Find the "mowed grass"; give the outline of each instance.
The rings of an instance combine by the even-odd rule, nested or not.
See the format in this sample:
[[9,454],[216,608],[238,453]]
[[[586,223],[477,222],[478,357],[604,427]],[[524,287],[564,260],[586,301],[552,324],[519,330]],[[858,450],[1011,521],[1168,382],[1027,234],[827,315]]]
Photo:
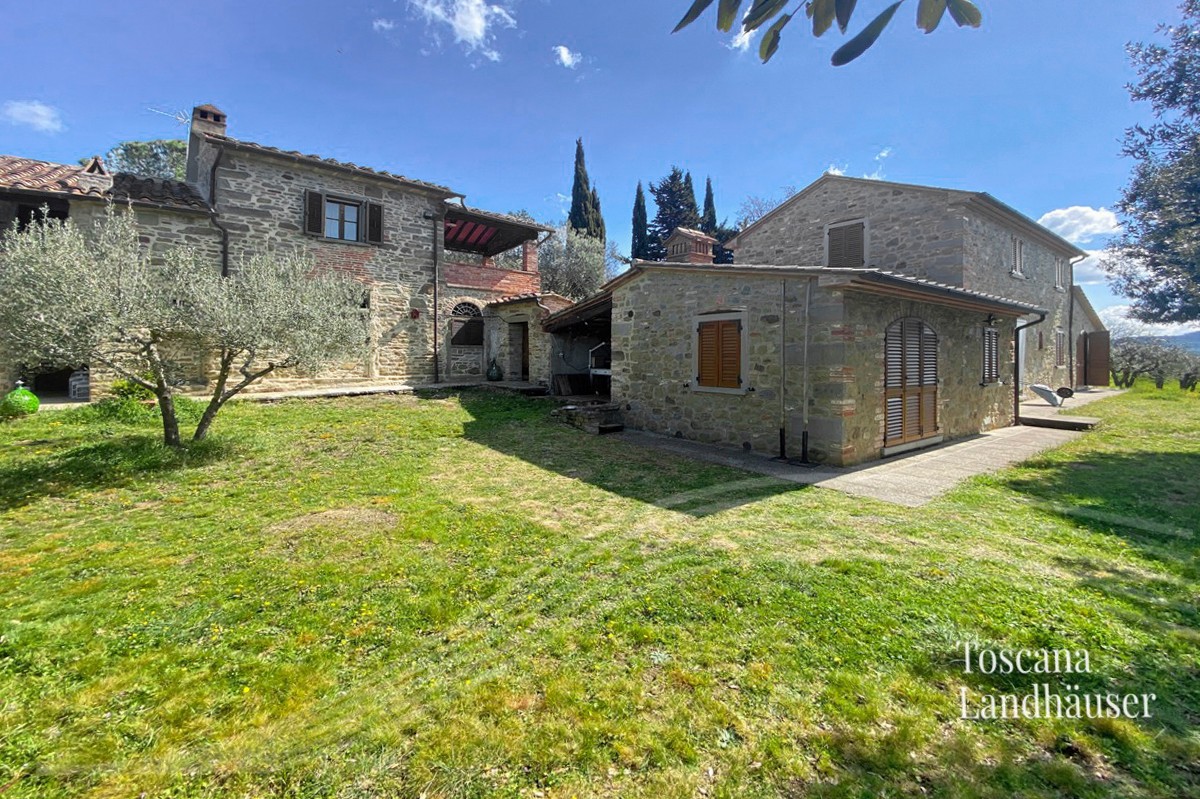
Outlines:
[[[182,455],[161,449],[153,418],[116,418],[95,408],[44,414],[0,426],[0,793],[8,797],[248,796],[551,797],[1200,796],[1200,486],[1200,396],[1148,389],[1089,406],[1104,428],[1018,468],[971,481],[931,506],[909,509],[682,460],[586,434],[552,420],[550,403],[485,393],[237,404],[221,414],[211,443]],[[1070,678],[1084,690],[1157,694],[1150,719],[963,721],[958,694],[1027,693],[1032,676],[964,674],[959,641],[982,647],[1087,649],[1092,672]]]

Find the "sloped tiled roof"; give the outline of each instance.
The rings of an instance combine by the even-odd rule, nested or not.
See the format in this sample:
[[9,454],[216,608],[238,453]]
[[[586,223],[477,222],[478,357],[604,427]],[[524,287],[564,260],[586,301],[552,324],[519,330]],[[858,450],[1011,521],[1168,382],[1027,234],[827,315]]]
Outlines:
[[188,184],[177,181],[138,176],[126,173],[119,173],[113,176],[111,195],[113,200],[121,202],[131,201],[135,203],[141,202],[167,206],[183,207],[207,211],[209,206],[202,196]]
[[398,174],[311,154],[305,154],[298,151],[286,150],[253,142],[245,141],[214,133],[206,133],[205,138],[210,142],[252,152],[256,152],[297,161],[387,180],[440,193],[447,197],[462,196],[445,186],[409,178]]
[[90,170],[84,166],[58,164],[13,156],[0,156],[0,188],[116,201],[201,211],[208,211],[209,207],[201,195],[185,183],[122,173],[110,175],[101,168]]
[[5,188],[79,196],[103,197],[112,184],[107,175],[86,172],[83,166],[59,164],[17,157],[0,155],[0,188]]

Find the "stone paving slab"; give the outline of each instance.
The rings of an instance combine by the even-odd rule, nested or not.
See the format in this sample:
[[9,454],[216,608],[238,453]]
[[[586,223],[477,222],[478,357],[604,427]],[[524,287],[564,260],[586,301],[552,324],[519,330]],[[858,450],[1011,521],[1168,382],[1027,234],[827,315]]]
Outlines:
[[1000,470],[1079,437],[1079,432],[1033,427],[1009,427],[847,469],[824,466],[810,467],[794,465],[757,454],[639,431],[626,431],[614,435],[623,440],[672,454],[770,476],[787,481],[837,490],[853,495],[867,497],[910,507],[919,507],[939,497],[967,478]]

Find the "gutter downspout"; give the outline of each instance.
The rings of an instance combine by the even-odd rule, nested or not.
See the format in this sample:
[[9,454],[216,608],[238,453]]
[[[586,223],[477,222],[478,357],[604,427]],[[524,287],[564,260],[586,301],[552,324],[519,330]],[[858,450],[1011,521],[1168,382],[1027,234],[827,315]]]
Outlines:
[[220,231],[222,239],[221,246],[221,271],[222,277],[229,277],[229,233],[219,220],[219,214],[216,209],[216,197],[217,191],[216,174],[224,155],[224,147],[217,146],[218,151],[210,171],[210,181],[208,201],[211,209],[210,214],[210,222]]
[[1021,425],[1021,420],[1019,407],[1022,388],[1020,384],[1021,364],[1020,332],[1027,328],[1037,325],[1044,321],[1047,316],[1047,312],[1042,311],[1036,320],[1015,326],[1014,331],[1014,386],[1013,390],[1014,412],[1014,426]]
[[811,291],[815,277],[810,277],[806,282],[804,320],[803,351],[803,388],[801,460],[802,465],[812,463],[809,459],[809,408],[810,378],[809,355]]
[[1079,256],[1074,260],[1067,262],[1070,268],[1066,288],[1068,307],[1068,353],[1069,383],[1072,389],[1076,389],[1076,372],[1075,357],[1076,351],[1073,314],[1074,308],[1074,269],[1077,264],[1085,260],[1087,256]]
[[779,460],[787,461],[786,433],[786,397],[787,375],[787,341],[786,332],[787,312],[786,297],[787,279],[783,278],[781,282],[780,311],[780,373],[779,394],[780,398],[779,411]]

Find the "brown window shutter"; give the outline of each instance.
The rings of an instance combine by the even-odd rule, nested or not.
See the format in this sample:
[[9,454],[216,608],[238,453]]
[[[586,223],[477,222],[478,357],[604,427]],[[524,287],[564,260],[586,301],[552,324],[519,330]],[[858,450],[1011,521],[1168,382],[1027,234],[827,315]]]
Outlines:
[[383,209],[382,205],[375,203],[367,203],[367,210],[368,221],[367,230],[367,241],[371,243],[382,243],[383,239]]
[[720,377],[719,366],[719,322],[703,322],[698,325],[698,352],[697,383],[702,386],[718,386]]
[[835,267],[862,267],[865,263],[865,229],[862,222],[830,228],[828,234],[828,245],[829,251],[828,266]]
[[324,221],[324,197],[322,193],[310,190],[305,190],[305,222],[304,229],[306,233],[316,235],[323,235]]
[[741,339],[740,322],[733,320],[719,322],[720,351],[719,368],[720,372],[718,385],[723,388],[740,388],[742,382],[740,373],[741,357],[740,349]]

